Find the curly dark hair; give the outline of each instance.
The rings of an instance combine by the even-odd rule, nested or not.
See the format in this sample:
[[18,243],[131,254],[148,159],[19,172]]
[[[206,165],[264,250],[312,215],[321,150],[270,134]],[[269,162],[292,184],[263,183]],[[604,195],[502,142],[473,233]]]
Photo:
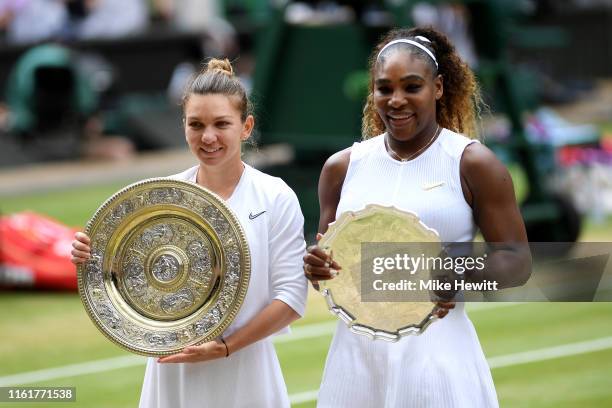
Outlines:
[[[444,88],[443,96],[436,102],[436,121],[443,127],[476,139],[479,135],[478,123],[481,111],[485,106],[481,97],[480,88],[472,71],[456,52],[455,48],[446,36],[431,27],[420,28],[420,27],[409,29],[395,29],[386,34],[374,49],[369,61],[369,73],[370,79],[368,96],[363,110],[362,129],[362,136],[364,140],[385,132],[385,126],[376,109],[373,96],[374,88],[374,73],[379,53],[384,46],[391,41],[399,39],[410,39],[417,42],[426,47],[435,55],[438,63],[437,74],[442,75]],[[435,76],[436,67],[433,61],[425,52],[416,47],[412,46],[410,52],[430,62]],[[425,37],[429,42],[419,38],[419,36]]]

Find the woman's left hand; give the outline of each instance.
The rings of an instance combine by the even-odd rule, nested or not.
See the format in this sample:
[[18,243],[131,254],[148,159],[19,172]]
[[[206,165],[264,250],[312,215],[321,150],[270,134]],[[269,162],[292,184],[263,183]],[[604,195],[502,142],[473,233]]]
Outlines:
[[227,350],[225,345],[219,340],[213,340],[197,346],[191,346],[187,347],[180,353],[162,357],[157,360],[160,363],[190,363],[207,361],[220,358],[225,358]]

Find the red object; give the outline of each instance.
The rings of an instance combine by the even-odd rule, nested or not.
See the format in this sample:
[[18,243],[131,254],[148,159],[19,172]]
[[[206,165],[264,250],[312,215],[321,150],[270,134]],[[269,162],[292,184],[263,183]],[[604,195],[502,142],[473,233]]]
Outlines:
[[607,152],[608,152],[612,153],[612,132],[608,133],[606,133],[601,139],[600,143],[603,149]]
[[56,289],[76,291],[77,287],[76,267],[70,262],[71,245],[76,229],[68,227],[53,219],[31,212],[22,212],[6,216],[0,217],[0,287],[28,287],[44,289]]

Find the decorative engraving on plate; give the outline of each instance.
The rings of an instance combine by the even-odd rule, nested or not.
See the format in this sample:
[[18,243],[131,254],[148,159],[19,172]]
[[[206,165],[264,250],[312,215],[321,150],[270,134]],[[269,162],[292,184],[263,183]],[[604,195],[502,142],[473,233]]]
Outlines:
[[87,280],[91,286],[99,286],[103,285],[103,276],[101,262],[101,257],[97,251],[93,250],[90,260],[86,263],[85,267],[85,271]]
[[116,330],[122,328],[122,320],[116,312],[112,307],[104,303],[98,303],[96,308],[101,319],[105,325],[112,329]]
[[209,248],[200,241],[192,241],[188,246],[186,251],[190,261],[192,276],[195,281],[199,282],[199,284],[209,286],[212,278],[212,269],[211,256]]
[[152,271],[153,276],[159,280],[163,282],[171,281],[177,277],[179,270],[179,262],[173,255],[165,254],[160,256],[154,261]]
[[144,248],[150,248],[154,244],[167,244],[172,239],[173,235],[172,229],[169,225],[165,224],[159,224],[147,229],[143,233],[141,239]]
[[173,345],[178,342],[178,337],[177,333],[173,332],[161,332],[157,333],[149,333],[145,334],[145,341],[150,345],[156,347],[164,347]]
[[175,314],[193,305],[195,297],[191,290],[188,288],[184,288],[175,293],[169,294],[163,297],[160,303],[160,306],[163,311],[168,314]]
[[[121,263],[124,273],[123,285],[126,301],[140,313],[149,318],[168,320],[185,317],[206,303],[212,289],[213,275],[212,244],[202,230],[188,225],[184,220],[176,219],[149,223],[135,231],[120,247],[118,257],[123,259]],[[171,238],[171,244],[162,244]],[[173,233],[179,230],[179,234]]]
[[138,327],[133,325],[124,325],[122,329],[122,334],[124,338],[132,344],[137,344],[141,346],[145,344],[145,335],[148,332]]
[[205,208],[203,212],[205,217],[210,223],[217,233],[221,236],[225,236],[229,232],[230,226],[223,215],[218,209],[211,205]]
[[102,206],[88,225],[87,232],[91,237],[92,259],[79,268],[79,292],[90,316],[110,339],[128,350],[149,355],[160,355],[177,352],[187,344],[195,344],[209,336],[216,336],[230,324],[244,298],[250,272],[250,256],[244,234],[236,220],[224,203],[206,190],[188,183],[165,179],[157,179],[134,184],[117,193]]
[[126,287],[129,293],[135,296],[142,296],[146,293],[147,289],[147,284],[146,279],[142,265],[139,263],[130,262],[126,268],[127,272],[126,277]]
[[153,204],[174,203],[179,203],[182,201],[183,195],[182,191],[181,191],[176,188],[158,188],[149,192],[149,203]]

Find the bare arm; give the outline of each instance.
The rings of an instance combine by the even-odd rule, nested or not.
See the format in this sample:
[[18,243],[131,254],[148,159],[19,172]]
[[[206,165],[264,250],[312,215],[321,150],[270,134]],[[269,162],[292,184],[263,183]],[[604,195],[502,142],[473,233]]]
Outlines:
[[[335,216],[341,193],[343,183],[347,172],[350,159],[350,147],[331,156],[324,165],[319,180],[318,191],[320,210],[319,229],[318,227],[319,235],[325,233],[329,224],[335,220]],[[315,289],[319,289],[318,280],[328,280],[334,277],[341,267],[326,254],[318,245],[313,245],[307,248],[307,253],[303,258],[305,266],[305,275],[312,283]]]
[[268,244],[270,294],[272,298],[270,302],[243,326],[239,328],[225,339],[225,344],[219,340],[214,341],[193,347],[188,347],[181,353],[160,359],[159,362],[192,362],[205,361],[229,355],[262,339],[282,329],[300,317],[304,312],[307,294],[307,282],[301,271],[301,257],[304,251],[303,225],[304,221],[296,195],[288,188],[281,196],[276,198],[274,208],[270,210],[273,215],[269,229]]
[[187,347],[180,353],[169,356],[163,357],[158,360],[161,363],[177,363],[198,362],[207,361],[219,358],[223,358],[276,332],[288,325],[300,317],[290,306],[279,300],[274,300],[245,325],[229,336],[224,339],[227,347],[219,340],[211,341],[198,346]]
[[274,300],[266,307],[254,318],[247,324],[229,336],[226,340],[230,353],[232,353],[244,347],[262,339],[277,332],[296,320],[301,316],[289,306],[280,300]]
[[331,156],[324,165],[320,176],[318,188],[320,211],[319,227],[318,229],[319,233],[325,233],[329,224],[335,220],[335,215],[340,198],[342,188],[349,164],[350,160],[351,149],[347,148]]
[[472,276],[472,280],[492,279],[497,280],[499,288],[517,286],[526,282],[529,278],[531,270],[531,258],[524,223],[517,205],[511,177],[507,169],[488,148],[478,143],[474,143],[465,148],[460,165],[462,186],[467,202],[472,206],[475,222],[487,243],[491,245],[492,251],[488,256],[484,275]]

